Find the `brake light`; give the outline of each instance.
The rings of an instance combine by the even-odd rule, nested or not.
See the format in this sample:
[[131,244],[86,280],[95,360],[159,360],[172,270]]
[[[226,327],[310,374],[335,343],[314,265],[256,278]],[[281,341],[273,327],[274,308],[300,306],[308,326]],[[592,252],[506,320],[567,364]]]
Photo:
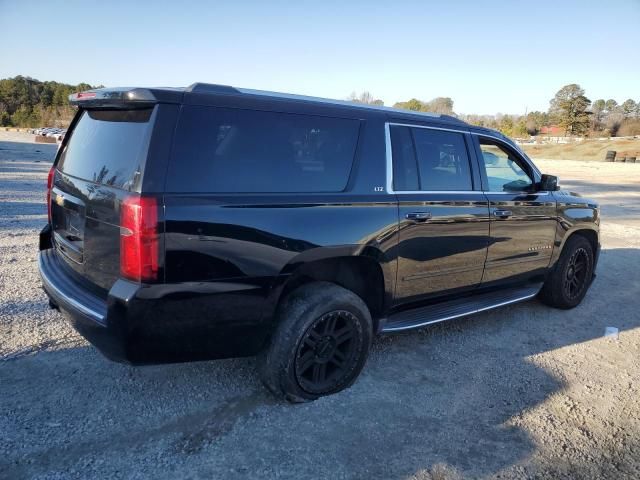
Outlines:
[[84,99],[88,99],[97,97],[95,92],[80,92],[75,94],[75,99],[79,100]]
[[132,196],[125,199],[121,205],[120,230],[120,270],[123,277],[139,282],[154,281],[158,279],[159,257],[158,208],[156,199],[151,197]]
[[51,225],[52,217],[51,194],[51,190],[53,186],[53,181],[55,173],[55,166],[52,166],[48,174],[47,183],[47,188],[46,199],[47,203],[48,221]]

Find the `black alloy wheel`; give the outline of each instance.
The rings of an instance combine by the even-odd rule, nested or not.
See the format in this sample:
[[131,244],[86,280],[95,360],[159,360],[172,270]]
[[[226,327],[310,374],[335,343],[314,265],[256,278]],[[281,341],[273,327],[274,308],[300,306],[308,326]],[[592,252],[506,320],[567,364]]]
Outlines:
[[549,273],[539,294],[539,299],[548,305],[558,308],[567,309],[576,307],[583,299],[593,279],[594,263],[595,259],[594,248],[588,239],[578,234],[573,234],[566,242],[556,264]]
[[579,248],[574,251],[569,259],[567,264],[563,286],[567,298],[571,300],[577,298],[582,292],[587,284],[587,276],[589,263],[589,255],[585,248]]
[[318,318],[306,331],[296,353],[295,370],[296,378],[301,388],[312,394],[320,394],[330,391],[344,379],[355,367],[358,360],[358,351],[362,347],[356,324],[356,317],[345,309],[327,313]]
[[265,386],[278,397],[294,403],[314,400],[321,396],[334,394],[352,385],[364,367],[374,334],[373,321],[367,306],[360,297],[353,292],[331,282],[317,281],[302,285],[285,296],[280,302],[275,319],[277,326],[268,345],[259,356],[258,363],[261,378]]

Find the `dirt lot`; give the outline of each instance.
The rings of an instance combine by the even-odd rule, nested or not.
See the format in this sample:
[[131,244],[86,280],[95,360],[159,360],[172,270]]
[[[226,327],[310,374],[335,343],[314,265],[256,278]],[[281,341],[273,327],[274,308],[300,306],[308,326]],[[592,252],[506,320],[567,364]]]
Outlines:
[[[37,232],[46,222],[44,201],[45,179],[55,147],[16,142],[25,138],[0,132],[0,454],[0,479],[122,478],[481,478],[640,478],[640,165],[563,161],[538,161],[544,171],[560,175],[564,187],[591,195],[603,204],[603,252],[596,280],[582,305],[571,311],[553,310],[533,301],[398,336],[379,339],[359,381],[348,391],[308,404],[293,406],[276,402],[262,389],[250,359],[135,368],[108,362],[69,328],[60,314],[48,309],[36,270]],[[619,339],[602,338],[607,326],[620,328]]]

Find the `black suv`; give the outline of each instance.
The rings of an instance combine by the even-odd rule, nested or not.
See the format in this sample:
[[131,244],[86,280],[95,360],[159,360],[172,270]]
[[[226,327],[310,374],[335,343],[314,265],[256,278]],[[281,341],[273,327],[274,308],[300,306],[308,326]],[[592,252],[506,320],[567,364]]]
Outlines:
[[548,305],[571,309],[582,300],[593,278],[599,251],[599,208],[594,202],[558,189],[556,177],[541,174],[515,143],[494,130],[472,126],[452,117],[215,85],[195,84],[185,89],[101,89],[71,95],[71,101],[79,108],[48,177],[49,222],[40,235],[39,270],[52,306],[66,312],[77,330],[111,359],[138,364],[257,355],[263,383],[277,395],[294,402],[312,399],[347,388],[362,370],[374,335],[407,330],[539,296]]

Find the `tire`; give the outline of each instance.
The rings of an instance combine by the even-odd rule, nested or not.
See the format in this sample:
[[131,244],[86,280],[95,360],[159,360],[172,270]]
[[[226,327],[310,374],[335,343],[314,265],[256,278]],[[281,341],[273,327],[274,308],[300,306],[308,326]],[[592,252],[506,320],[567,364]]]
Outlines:
[[566,242],[561,254],[560,258],[544,284],[539,296],[542,302],[553,307],[563,309],[570,309],[580,304],[586,293],[592,280],[594,264],[594,253],[591,243],[583,236],[574,233]]
[[370,312],[362,299],[349,290],[328,282],[314,282],[302,286],[291,292],[281,301],[276,314],[276,328],[269,345],[258,358],[258,367],[262,381],[275,396],[294,403],[314,400],[322,396],[333,394],[351,386],[363,368],[367,358],[373,337],[373,327]]

